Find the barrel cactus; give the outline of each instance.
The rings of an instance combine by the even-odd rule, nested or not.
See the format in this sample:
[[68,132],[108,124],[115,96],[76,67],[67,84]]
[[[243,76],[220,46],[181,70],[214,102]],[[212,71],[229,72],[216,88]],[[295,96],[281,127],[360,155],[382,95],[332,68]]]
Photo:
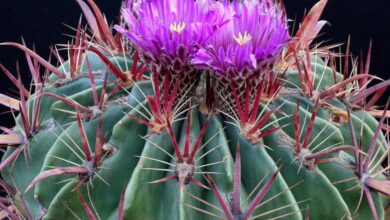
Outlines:
[[[80,23],[70,44],[53,52],[58,61],[58,66],[46,61],[23,44],[6,42],[0,45],[17,47],[25,52],[33,83],[27,88],[22,84],[20,71],[15,75],[1,65],[3,71],[19,89],[20,98],[0,95],[0,103],[9,107],[15,118],[14,128],[1,127],[0,143],[6,150],[0,165],[2,178],[0,184],[7,195],[0,199],[0,218],[16,219],[240,219],[385,219],[390,193],[388,174],[389,127],[386,123],[388,104],[383,110],[374,104],[385,93],[390,81],[382,80],[369,73],[370,50],[366,60],[351,58],[349,50],[343,55],[332,52],[332,46],[311,45],[325,23],[319,19],[327,1],[321,0],[309,11],[296,34],[289,33],[288,20],[282,3],[278,0],[215,1],[211,0],[137,0],[124,2],[119,25],[110,27],[93,0],[77,0],[90,26],[84,29]],[[367,86],[372,82],[379,82],[371,87]],[[66,58],[62,58],[64,48]]]

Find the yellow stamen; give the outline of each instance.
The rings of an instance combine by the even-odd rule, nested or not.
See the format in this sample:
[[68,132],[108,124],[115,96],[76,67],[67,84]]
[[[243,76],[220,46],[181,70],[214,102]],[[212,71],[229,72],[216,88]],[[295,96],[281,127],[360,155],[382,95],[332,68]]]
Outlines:
[[176,32],[180,34],[184,29],[186,26],[185,22],[182,22],[178,23],[174,22],[170,25],[170,29],[172,32]]
[[243,36],[241,32],[239,32],[237,37],[235,36],[233,36],[234,40],[241,46],[242,46],[249,42],[250,40],[251,42],[252,37],[250,33],[246,32],[245,32]]

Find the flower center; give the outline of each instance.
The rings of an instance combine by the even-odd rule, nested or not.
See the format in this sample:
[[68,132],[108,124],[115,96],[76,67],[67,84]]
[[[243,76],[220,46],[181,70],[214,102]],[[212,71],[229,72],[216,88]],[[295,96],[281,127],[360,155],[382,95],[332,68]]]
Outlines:
[[170,27],[169,27],[172,32],[176,32],[180,34],[184,29],[186,27],[186,23],[184,22],[182,22],[178,23],[174,22],[172,23],[171,23]]
[[238,36],[235,36],[233,35],[234,40],[241,46],[242,46],[249,42],[250,40],[251,42],[252,37],[250,33],[246,32],[245,31],[244,35],[240,32],[239,31]]

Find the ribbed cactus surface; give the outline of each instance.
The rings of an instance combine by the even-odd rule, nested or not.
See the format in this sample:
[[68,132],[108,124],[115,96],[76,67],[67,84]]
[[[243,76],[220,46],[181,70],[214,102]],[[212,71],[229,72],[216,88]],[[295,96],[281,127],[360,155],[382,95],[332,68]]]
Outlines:
[[[264,29],[264,33],[276,42],[278,49],[266,49],[275,58],[259,61],[252,71],[252,64],[234,64],[237,69],[228,68],[229,74],[246,65],[238,77],[223,76],[224,64],[217,70],[199,61],[212,57],[212,49],[188,57],[180,44],[178,54],[169,54],[169,48],[157,55],[147,53],[148,48],[162,43],[158,40],[148,45],[128,32],[139,28],[134,22],[138,18],[148,26],[147,10],[133,11],[143,7],[160,8],[159,1],[146,1],[130,8],[131,2],[124,4],[123,15],[129,29],[117,28],[121,34],[114,36],[94,3],[90,0],[91,10],[85,2],[79,1],[95,34],[94,38],[79,26],[74,43],[68,47],[69,57],[56,68],[22,45],[11,44],[24,50],[34,71],[39,63],[49,70],[48,78],[33,72],[35,91],[32,95],[20,88],[20,100],[14,100],[19,105],[11,105],[11,97],[1,102],[19,112],[12,130],[5,129],[0,141],[8,147],[0,165],[3,179],[0,184],[8,192],[12,202],[8,205],[6,200],[0,202],[3,215],[11,219],[178,219],[364,219],[384,219],[389,195],[386,161],[389,146],[385,123],[386,111],[372,110],[373,103],[367,97],[373,94],[375,99],[386,91],[389,80],[368,88],[366,83],[375,78],[363,66],[337,69],[334,61],[335,55],[326,49],[320,48],[309,49],[307,43],[318,33],[317,28],[323,23],[317,19],[327,1],[320,1],[308,15],[296,37],[279,46],[279,41],[287,40],[287,36],[274,36],[275,31]],[[256,13],[276,19],[269,24],[280,34],[286,34],[284,27],[286,20],[280,1],[262,1],[224,2],[220,4],[184,1],[182,5],[176,1],[165,4],[178,10],[193,8],[193,13],[211,22],[210,27],[201,34],[217,31],[212,24],[229,25],[228,17],[220,18],[209,11],[202,17],[203,10],[214,10],[218,7],[226,7],[224,13],[229,14],[229,10],[237,10],[243,13]],[[182,34],[182,38],[171,37],[172,44],[186,40],[188,23],[173,23],[166,31]],[[249,30],[232,38],[240,46],[236,52],[244,57],[247,50],[239,52],[255,35]],[[212,39],[209,44],[218,48],[218,39]],[[20,75],[13,80],[22,89]],[[344,65],[351,62],[347,51]],[[187,21],[197,16],[190,14]],[[239,19],[250,19],[244,15]]]

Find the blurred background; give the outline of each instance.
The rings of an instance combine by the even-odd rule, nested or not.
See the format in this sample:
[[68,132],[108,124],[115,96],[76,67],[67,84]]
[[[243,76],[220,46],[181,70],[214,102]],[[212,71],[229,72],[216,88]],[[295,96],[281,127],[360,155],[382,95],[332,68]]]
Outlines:
[[[365,55],[371,38],[373,42],[373,48],[371,72],[385,79],[390,79],[390,65],[390,0],[382,0],[368,1],[364,0],[329,0],[328,5],[322,18],[329,22],[319,40],[334,43],[346,42],[350,34],[353,55],[359,55],[361,50]],[[35,46],[37,53],[48,59],[50,51],[49,46],[58,43],[66,43],[70,39],[63,34],[75,34],[72,30],[63,24],[76,27],[80,18],[81,10],[75,0],[63,0],[59,1],[47,0],[16,0],[8,1],[2,0],[0,4],[0,42],[11,41],[21,42],[22,36],[29,47]],[[24,55],[18,49],[7,47],[0,47],[0,62],[14,73],[16,61],[20,63],[24,81],[27,85],[30,81]],[[310,9],[318,0],[284,0],[289,18],[300,22],[305,9]],[[109,22],[113,23],[117,22],[121,0],[94,0],[106,15]],[[0,93],[15,94],[15,88],[2,72],[0,72]],[[0,126],[12,126],[13,120],[9,114],[0,114]],[[0,106],[0,113],[9,110]],[[386,97],[380,103],[386,102]]]

